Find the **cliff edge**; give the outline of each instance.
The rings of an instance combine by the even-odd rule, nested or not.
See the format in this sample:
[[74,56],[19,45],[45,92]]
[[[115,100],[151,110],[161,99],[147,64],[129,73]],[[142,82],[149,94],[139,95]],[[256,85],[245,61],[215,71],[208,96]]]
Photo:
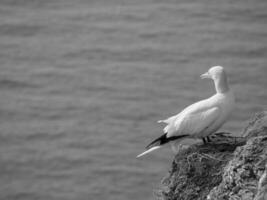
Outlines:
[[175,157],[168,175],[162,181],[161,188],[156,195],[156,199],[169,200],[267,200],[267,111],[256,114],[251,120],[248,125],[244,130],[241,137],[235,137],[228,133],[217,133],[211,136],[211,141],[207,144],[196,144],[180,151]]

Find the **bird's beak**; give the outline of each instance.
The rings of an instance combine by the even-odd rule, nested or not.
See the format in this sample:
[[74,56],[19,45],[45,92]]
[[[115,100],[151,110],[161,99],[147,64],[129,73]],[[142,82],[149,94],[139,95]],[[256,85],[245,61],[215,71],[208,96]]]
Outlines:
[[200,76],[202,80],[203,79],[211,78],[211,75],[207,72],[205,73]]

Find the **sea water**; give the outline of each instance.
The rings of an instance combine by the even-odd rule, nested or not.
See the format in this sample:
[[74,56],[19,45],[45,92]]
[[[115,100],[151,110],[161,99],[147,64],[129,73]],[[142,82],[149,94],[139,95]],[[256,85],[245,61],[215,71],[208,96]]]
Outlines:
[[0,200],[91,200],[96,199],[121,200],[154,199],[153,192],[159,187],[161,178],[166,175],[173,159],[173,154],[168,146],[141,159],[135,158],[151,140],[161,135],[163,127],[155,122],[173,115],[194,102],[208,97],[215,92],[211,80],[200,80],[199,75],[207,71],[211,66],[220,65],[225,66],[231,88],[235,91],[237,103],[235,111],[221,130],[229,131],[235,134],[240,134],[250,116],[256,112],[266,109],[267,95],[266,89],[267,83],[267,1],[261,0],[247,1],[181,0],[74,0],[0,0],[0,161]]

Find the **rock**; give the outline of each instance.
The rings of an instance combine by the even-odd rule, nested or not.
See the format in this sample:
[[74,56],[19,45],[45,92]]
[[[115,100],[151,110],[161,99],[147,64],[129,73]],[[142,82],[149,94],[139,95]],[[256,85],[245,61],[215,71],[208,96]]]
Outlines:
[[266,200],[267,198],[267,163],[265,166],[265,170],[261,177],[259,181],[258,188],[258,190],[255,198],[253,199],[256,200]]
[[248,125],[244,130],[242,136],[245,137],[249,138],[251,137],[255,137],[259,135],[264,135],[265,132],[266,134],[267,128],[267,111],[263,111],[263,112],[258,113],[250,120]]
[[267,112],[263,112],[258,114],[250,121],[248,126],[244,130],[242,137],[236,137],[232,136],[228,133],[217,133],[212,135],[210,143],[205,145],[201,144],[193,145],[186,149],[182,149],[175,157],[169,174],[162,180],[161,188],[157,193],[157,199],[172,200],[231,200],[267,200]]

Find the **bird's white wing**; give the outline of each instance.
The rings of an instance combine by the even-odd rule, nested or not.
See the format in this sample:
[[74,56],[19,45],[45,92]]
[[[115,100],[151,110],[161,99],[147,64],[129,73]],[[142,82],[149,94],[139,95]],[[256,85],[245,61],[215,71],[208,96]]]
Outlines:
[[168,124],[172,122],[177,116],[178,115],[173,115],[175,116],[172,116],[168,118],[163,120],[159,120],[158,123],[163,123]]
[[194,135],[202,132],[213,124],[220,115],[221,112],[219,107],[213,107],[208,109],[202,110],[200,112],[190,113],[190,112],[179,116],[166,126],[164,130],[168,133],[166,137],[169,137],[182,134],[187,134]]

